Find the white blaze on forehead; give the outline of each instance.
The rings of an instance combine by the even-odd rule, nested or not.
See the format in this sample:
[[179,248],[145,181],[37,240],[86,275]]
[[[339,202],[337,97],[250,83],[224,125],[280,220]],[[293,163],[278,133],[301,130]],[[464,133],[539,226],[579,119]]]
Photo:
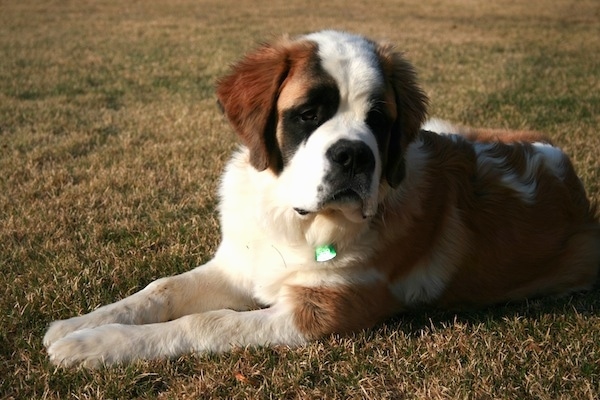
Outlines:
[[340,111],[345,111],[345,107],[359,116],[364,117],[371,105],[373,95],[384,87],[384,81],[374,44],[363,37],[342,32],[334,31],[322,31],[305,36],[305,39],[315,42],[318,46],[318,53],[321,64],[325,71],[335,79],[340,93]]

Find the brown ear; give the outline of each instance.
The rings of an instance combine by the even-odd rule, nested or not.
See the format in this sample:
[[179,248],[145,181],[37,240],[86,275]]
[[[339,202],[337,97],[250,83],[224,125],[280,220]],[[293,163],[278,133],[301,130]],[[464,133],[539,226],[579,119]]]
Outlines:
[[272,163],[273,155],[277,148],[275,132],[276,116],[275,106],[280,86],[285,78],[289,68],[287,48],[282,42],[272,45],[264,45],[257,50],[245,56],[241,61],[234,65],[230,74],[220,79],[217,84],[217,97],[222,108],[229,121],[244,143],[250,149],[250,162],[257,170],[261,171],[269,167]]
[[393,89],[396,105],[397,116],[392,128],[387,149],[387,159],[385,167],[385,176],[390,186],[395,187],[404,179],[405,170],[404,153],[409,143],[416,138],[425,119],[427,111],[428,99],[417,83],[416,72],[410,63],[390,45],[383,45],[378,48],[378,52],[386,78]]

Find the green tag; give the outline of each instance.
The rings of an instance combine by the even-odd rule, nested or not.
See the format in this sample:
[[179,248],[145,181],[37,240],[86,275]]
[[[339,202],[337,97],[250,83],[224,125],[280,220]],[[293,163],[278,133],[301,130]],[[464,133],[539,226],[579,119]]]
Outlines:
[[316,261],[321,262],[329,261],[330,260],[336,257],[337,254],[334,246],[332,245],[323,245],[325,246],[320,246],[315,249],[315,257]]

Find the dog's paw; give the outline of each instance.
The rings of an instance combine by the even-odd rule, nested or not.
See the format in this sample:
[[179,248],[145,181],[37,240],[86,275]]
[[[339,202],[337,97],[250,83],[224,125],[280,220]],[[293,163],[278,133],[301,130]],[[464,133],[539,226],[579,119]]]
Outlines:
[[95,328],[89,328],[75,331],[50,344],[48,348],[48,352],[50,359],[53,364],[65,367],[80,365],[93,368],[103,365],[109,365],[114,364],[129,358],[132,349],[129,345],[131,341],[127,334],[127,327],[116,324],[106,325]]
[[84,317],[76,317],[68,319],[55,321],[51,323],[43,339],[43,343],[46,348],[48,348],[54,343],[63,338],[69,334],[78,330],[85,328],[87,324]]
[[101,365],[102,360],[99,356],[99,349],[96,348],[92,334],[93,328],[74,332],[52,342],[48,347],[48,354],[52,363],[56,365],[65,367],[74,366],[79,364],[90,367],[96,367]]

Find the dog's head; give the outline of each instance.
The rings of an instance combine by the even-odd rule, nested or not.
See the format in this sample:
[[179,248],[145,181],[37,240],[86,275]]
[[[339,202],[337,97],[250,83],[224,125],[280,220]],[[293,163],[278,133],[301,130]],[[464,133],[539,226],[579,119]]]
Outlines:
[[407,146],[416,136],[425,117],[427,98],[418,86],[413,68],[392,46],[377,44],[362,37],[335,31],[324,31],[293,39],[284,38],[274,43],[264,45],[234,65],[231,73],[218,81],[217,96],[228,119],[250,152],[250,164],[259,171],[271,170],[284,185],[289,206],[302,216],[337,208],[353,219],[365,219],[376,214],[380,185],[398,186],[404,175],[403,154]]

